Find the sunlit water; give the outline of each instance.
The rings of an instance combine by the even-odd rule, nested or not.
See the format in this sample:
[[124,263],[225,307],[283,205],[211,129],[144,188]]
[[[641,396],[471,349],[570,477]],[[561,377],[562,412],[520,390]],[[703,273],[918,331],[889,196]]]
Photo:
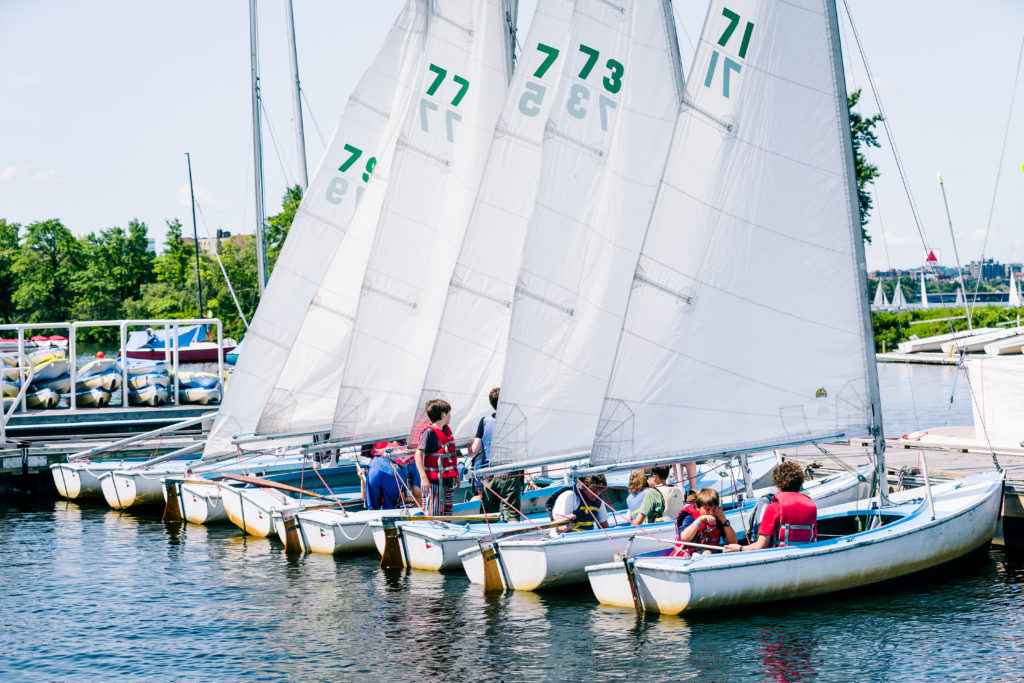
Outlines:
[[[408,680],[906,680],[953,677],[965,680],[1011,680],[1024,678],[1024,556],[995,547],[918,577],[845,594],[687,618],[650,617],[639,622],[630,611],[600,607],[586,588],[486,597],[463,576],[416,572],[382,573],[372,557],[286,556],[277,540],[243,538],[235,527],[164,526],[155,515],[116,513],[101,506],[48,501],[0,508],[0,680]],[[901,398],[907,368],[882,367],[880,374],[890,433],[943,423],[954,373],[943,368],[914,368],[916,394],[930,396],[915,407]],[[958,393],[949,424],[970,422],[970,407]]]

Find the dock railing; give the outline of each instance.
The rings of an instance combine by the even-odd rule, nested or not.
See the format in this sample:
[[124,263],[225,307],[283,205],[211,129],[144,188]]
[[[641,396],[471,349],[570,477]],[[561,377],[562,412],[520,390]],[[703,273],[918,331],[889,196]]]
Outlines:
[[[170,401],[177,404],[179,397],[180,382],[178,374],[182,349],[178,343],[179,327],[195,325],[212,326],[216,331],[217,357],[217,377],[224,386],[224,342],[222,322],[216,318],[190,318],[186,319],[140,319],[85,321],[50,323],[46,322],[13,324],[0,324],[0,337],[4,331],[15,331],[17,336],[15,352],[21,355],[23,361],[28,362],[28,348],[44,343],[26,339],[25,332],[32,330],[67,330],[67,342],[56,340],[46,340],[46,346],[61,347],[66,342],[70,376],[70,384],[67,409],[78,410],[76,394],[77,376],[77,331],[84,328],[113,327],[119,329],[119,354],[121,373],[121,407],[128,407],[128,383],[127,342],[130,328],[141,328],[146,329],[163,328],[165,340],[174,340],[164,345],[164,359],[173,373],[174,378]],[[25,411],[24,390],[30,382],[24,380],[22,388],[21,411]],[[2,422],[5,426],[9,415],[4,410]]]

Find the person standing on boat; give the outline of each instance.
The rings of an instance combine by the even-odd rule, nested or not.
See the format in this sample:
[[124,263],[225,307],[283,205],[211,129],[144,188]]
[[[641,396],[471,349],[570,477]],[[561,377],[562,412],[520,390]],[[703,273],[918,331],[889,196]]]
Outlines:
[[804,479],[802,467],[794,461],[785,461],[776,466],[773,472],[773,482],[779,491],[766,509],[759,524],[757,538],[754,542],[742,547],[737,546],[729,550],[753,550],[814,542],[816,538],[817,509],[814,500],[800,492]]
[[[502,520],[508,522],[519,521],[520,516],[518,511],[521,507],[521,497],[524,486],[525,472],[521,469],[486,479],[481,479],[477,491],[481,497],[482,508],[485,513],[494,513],[500,510]],[[478,424],[476,435],[469,447],[469,453],[473,458],[473,470],[489,465],[489,456],[498,401],[500,396],[500,387],[495,387],[489,393],[488,398],[494,412],[483,417]]]
[[422,431],[418,447],[414,454],[415,463],[422,484],[428,487],[424,510],[427,515],[451,515],[453,506],[453,494],[460,482],[458,470],[458,456],[449,424],[451,416],[451,405],[442,399],[433,399],[426,404],[426,413],[431,424]]
[[398,509],[401,505],[402,494],[399,484],[401,476],[398,472],[396,467],[387,456],[386,449],[390,444],[377,444],[381,448],[374,448],[373,453],[369,466],[365,469],[357,465],[357,473],[360,479],[361,495],[366,509],[375,510]]
[[[683,508],[676,518],[677,540],[688,543],[695,543],[703,545],[721,546],[725,543],[724,550],[739,549],[737,536],[725,514],[721,506],[718,491],[705,487],[697,492],[694,502]],[[680,544],[671,552],[673,556],[689,556],[695,553],[702,554],[710,554],[710,550],[701,551],[693,547]]]
[[607,487],[605,475],[600,474],[580,477],[574,489],[566,490],[559,494],[551,510],[553,521],[567,521],[567,525],[555,527],[559,533],[591,530],[598,527],[605,528],[609,527],[608,514],[600,496]]

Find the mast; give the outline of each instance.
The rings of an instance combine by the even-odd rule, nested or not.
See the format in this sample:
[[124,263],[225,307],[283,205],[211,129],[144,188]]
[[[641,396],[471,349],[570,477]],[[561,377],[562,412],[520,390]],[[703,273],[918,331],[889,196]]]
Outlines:
[[295,122],[295,130],[297,139],[298,165],[301,187],[304,193],[308,185],[308,178],[302,111],[300,94],[301,90],[298,71],[297,58],[292,0],[286,0],[286,7],[287,35],[289,43],[289,54],[292,79],[293,109],[293,115]]
[[515,52],[518,21],[518,0],[502,0],[507,30],[505,34],[507,49],[508,59],[506,67],[506,80],[510,82],[514,73],[517,56]]
[[849,120],[848,99],[835,0],[825,0],[831,39],[832,59],[837,96],[836,107],[841,128],[845,128],[841,135],[843,151],[846,159],[846,174],[848,179],[850,232],[855,259],[860,278],[859,312],[862,324],[864,343],[864,362],[866,367],[872,416],[869,431],[872,436],[880,503],[883,507],[888,505],[888,484],[885,460],[885,447],[876,361],[875,362],[873,331],[869,304],[863,293],[867,291],[866,258],[861,231],[852,140],[847,126],[841,125]]
[[264,229],[264,208],[263,203],[264,187],[262,163],[261,125],[260,106],[258,56],[257,15],[256,8],[257,0],[249,0],[251,65],[253,138],[254,159],[255,209],[257,249],[257,269],[259,293],[263,294],[267,280],[267,265]]
[[195,204],[192,177],[190,158],[190,154],[186,152],[189,179],[193,226],[196,267],[197,280],[198,284],[199,317],[203,317],[203,310],[204,308],[200,267],[200,258],[196,222]]

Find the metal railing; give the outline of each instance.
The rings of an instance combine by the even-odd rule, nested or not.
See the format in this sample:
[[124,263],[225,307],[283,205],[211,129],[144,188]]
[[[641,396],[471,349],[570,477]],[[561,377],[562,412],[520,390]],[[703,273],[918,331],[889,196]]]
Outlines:
[[[42,343],[26,339],[25,332],[31,330],[67,330],[67,352],[69,365],[70,383],[67,409],[77,410],[77,331],[84,328],[113,327],[119,329],[119,354],[121,373],[121,407],[128,407],[128,350],[126,346],[130,327],[148,329],[162,328],[164,332],[164,359],[174,376],[170,402],[178,403],[180,384],[178,374],[181,353],[184,349],[178,345],[178,332],[182,326],[201,325],[213,326],[216,331],[217,363],[217,376],[223,388],[224,378],[224,342],[222,321],[215,318],[191,318],[187,319],[141,319],[86,321],[51,323],[0,324],[0,332],[15,331],[17,335],[15,353],[20,354],[24,362],[28,362],[28,349]],[[63,346],[62,340],[48,340],[46,346],[59,347]],[[5,410],[2,423],[6,423],[9,416]],[[21,408],[23,412],[26,408],[22,395]],[[24,381],[21,394],[30,382]]]
[[[6,425],[10,417],[20,405],[22,411],[26,410],[26,400],[27,390],[33,379],[35,370],[34,366],[24,354],[18,354],[18,375],[20,383],[19,390],[10,407],[0,411],[0,447],[6,446]],[[0,406],[2,406],[2,399],[0,399]]]

